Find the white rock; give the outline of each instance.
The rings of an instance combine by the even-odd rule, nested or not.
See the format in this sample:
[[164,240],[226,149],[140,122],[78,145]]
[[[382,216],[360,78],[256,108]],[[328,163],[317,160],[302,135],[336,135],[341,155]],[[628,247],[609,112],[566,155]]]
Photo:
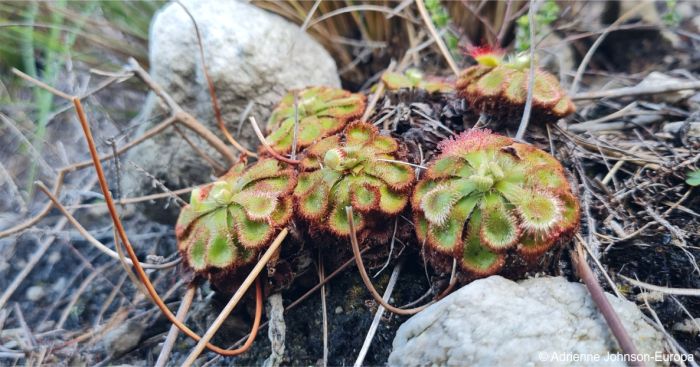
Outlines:
[[[204,48],[207,70],[215,86],[224,119],[230,132],[245,146],[256,151],[258,142],[248,121],[243,123],[239,133],[239,118],[250,102],[255,103],[251,113],[263,127],[273,107],[289,89],[318,85],[338,87],[340,83],[335,63],[327,51],[297,26],[278,16],[242,1],[198,0],[182,0],[184,4],[197,22]],[[224,141],[215,121],[207,84],[204,77],[194,25],[179,3],[171,2],[157,13],[151,25],[149,58],[151,76],[178,103]],[[127,158],[163,181],[170,188],[183,187],[209,181],[211,172],[205,161],[172,129],[130,151]],[[151,182],[142,172],[132,172],[125,182],[125,194],[142,193]],[[206,145],[192,133],[183,129],[199,147]],[[222,158],[212,149],[203,149],[214,158]],[[149,128],[160,121],[143,123],[142,130]],[[144,113],[146,117],[155,113]]]
[[28,300],[32,302],[36,302],[43,298],[44,297],[46,293],[45,289],[41,286],[36,285],[29,287],[26,291],[25,296]]
[[693,319],[687,319],[681,322],[674,324],[672,328],[673,330],[687,333],[692,334],[696,334],[700,333],[700,318],[695,318]]
[[[393,349],[388,362],[390,366],[525,366],[578,365],[571,362],[557,362],[569,356],[610,359],[593,365],[600,366],[626,366],[622,360],[613,360],[619,350],[608,327],[582,284],[569,282],[562,278],[534,278],[517,283],[498,276],[475,281],[411,318],[400,327],[393,342]],[[618,313],[640,352],[655,357],[655,353],[664,351],[663,336],[643,320],[641,312],[633,303],[607,295]]]

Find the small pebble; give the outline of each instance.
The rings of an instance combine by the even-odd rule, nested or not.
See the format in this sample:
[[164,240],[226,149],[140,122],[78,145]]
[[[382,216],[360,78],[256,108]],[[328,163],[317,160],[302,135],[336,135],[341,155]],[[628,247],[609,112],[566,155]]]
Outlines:
[[45,296],[45,291],[43,287],[41,286],[36,285],[28,288],[25,294],[25,297],[30,301],[35,302],[41,299]]
[[61,255],[60,252],[56,251],[50,253],[48,259],[47,258],[48,263],[53,264],[57,263],[61,259]]
[[145,329],[146,326],[136,321],[130,321],[122,324],[106,333],[102,341],[103,344],[107,352],[110,356],[119,356],[135,347],[138,344]]
[[692,334],[696,334],[700,333],[700,327],[699,329],[700,322],[700,318],[693,319],[687,319],[681,322],[679,322],[673,325],[672,330]]
[[664,294],[661,292],[653,291],[649,291],[651,292],[643,292],[637,295],[636,298],[639,302],[644,302],[645,300],[650,303],[656,303],[663,302],[664,298]]
[[52,285],[51,290],[53,292],[60,293],[66,286],[67,280],[65,277],[61,277]]

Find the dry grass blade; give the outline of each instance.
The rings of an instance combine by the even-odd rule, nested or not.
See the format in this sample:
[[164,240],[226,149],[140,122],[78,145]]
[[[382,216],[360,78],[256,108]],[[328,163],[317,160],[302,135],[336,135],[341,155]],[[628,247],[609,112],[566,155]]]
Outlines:
[[[177,339],[179,329],[174,325],[172,325],[167,335],[155,365],[157,367],[165,367],[167,363],[170,354]],[[184,322],[195,295],[196,293],[196,288],[192,285],[190,285],[184,295],[177,312],[176,317],[182,322]]]
[[535,46],[536,48],[535,39],[535,27],[536,29],[535,17],[536,7],[534,1],[530,0],[528,10],[530,44],[529,55],[530,58],[529,63],[529,69],[527,91],[527,95],[522,118],[515,137],[516,140],[523,140],[531,115],[532,106],[535,81]]
[[632,97],[636,96],[660,94],[688,90],[695,90],[700,89],[700,81],[692,81],[688,82],[666,83],[643,86],[643,87],[636,86],[619,88],[614,89],[573,94],[570,98],[575,101],[580,100],[587,100],[607,98]]
[[[368,121],[369,118],[374,110],[379,99],[383,94],[385,90],[385,86],[383,82],[379,82],[376,90],[370,98],[364,113],[361,118],[361,121]],[[386,73],[393,72],[396,66],[396,63],[393,59],[385,71]],[[387,127],[385,124],[385,130]]]
[[673,288],[655,285],[643,282],[618,274],[622,278],[631,284],[637,287],[666,294],[681,296],[685,296],[700,297],[700,289],[686,288]]
[[415,168],[422,169],[426,170],[428,168],[425,166],[421,165],[403,161],[390,159],[378,158],[377,161],[399,164],[407,165]]
[[[362,366],[366,355],[370,347],[376,331],[385,311],[384,307],[380,305],[377,310],[357,358],[354,364],[354,367],[358,367]],[[395,266],[390,278],[383,296],[384,301],[388,302],[390,298],[399,275],[401,270],[402,263]]]
[[456,77],[459,77],[460,71],[455,61],[443,40],[440,36],[431,19],[430,15],[426,9],[425,4],[423,0],[415,0],[415,2],[423,19],[425,24],[449,66]]
[[30,76],[13,67],[12,72],[19,77],[48,91],[53,94],[65,99],[70,100],[72,96],[61,91],[45,83]]
[[320,294],[321,294],[322,316],[323,338],[323,357],[322,362],[323,367],[326,367],[328,364],[328,327],[327,306],[326,302],[325,273],[323,262],[322,253],[323,252],[319,251],[319,264],[318,268],[319,278],[319,283],[322,283]]
[[307,28],[308,29],[312,28],[316,25],[326,20],[339,15],[346,13],[351,13],[361,11],[368,11],[384,13],[392,16],[396,16],[404,18],[408,21],[415,22],[415,20],[401,13],[397,13],[392,9],[384,6],[374,5],[357,5],[349,6],[329,12],[318,18],[314,21],[309,24]]
[[267,141],[262,132],[256,120],[253,116],[249,116],[249,120],[254,130],[256,135],[260,141],[266,151],[276,159],[280,161],[294,165],[301,163],[299,160],[292,159],[285,157],[276,151],[270,145]]

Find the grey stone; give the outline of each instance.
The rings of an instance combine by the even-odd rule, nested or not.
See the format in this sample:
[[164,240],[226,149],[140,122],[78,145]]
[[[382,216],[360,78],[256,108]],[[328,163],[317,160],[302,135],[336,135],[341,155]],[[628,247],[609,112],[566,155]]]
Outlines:
[[672,328],[673,330],[696,335],[700,334],[700,318],[694,318],[692,319],[686,319],[681,322],[675,323]]
[[30,301],[32,302],[36,302],[43,298],[46,294],[45,290],[42,286],[36,285],[28,288],[25,293],[25,297]]
[[[239,132],[239,118],[249,103],[253,103],[252,113],[263,127],[273,107],[289,89],[318,85],[338,87],[340,83],[335,63],[327,51],[297,26],[278,16],[242,1],[196,0],[181,1],[195,19],[201,35],[208,73],[214,83],[224,119],[230,132],[248,149],[257,150],[258,142],[248,122],[242,124]],[[150,28],[150,75],[181,107],[194,116],[221,139],[226,141],[216,125],[207,84],[204,77],[194,25],[188,15],[179,4],[173,2],[163,7],[155,16]],[[203,158],[195,152],[185,140],[173,130],[169,130],[131,150],[127,158],[172,189],[204,183],[211,180],[212,170]],[[128,175],[123,182],[125,195],[142,194],[157,191],[152,186],[152,180],[139,169],[127,164]],[[195,144],[225,167],[229,166],[217,153],[192,133],[181,128]],[[149,106],[142,114],[151,118],[139,128],[143,131],[161,121],[155,117],[160,112],[151,95]]]
[[134,321],[130,321],[124,323],[109,331],[103,337],[102,342],[107,352],[111,356],[119,356],[129,351],[138,345],[146,326],[140,322]]
[[678,134],[682,129],[687,128],[686,134],[690,137],[700,137],[700,122],[692,121],[693,122],[679,121],[673,122],[665,123],[662,128],[664,133],[674,134]]
[[[517,283],[497,275],[471,283],[411,318],[400,327],[393,342],[393,350],[389,358],[389,366],[541,366],[562,365],[625,366],[625,362],[617,359],[619,349],[605,322],[582,284],[569,282],[560,277],[530,279]],[[641,354],[656,358],[656,353],[664,353],[664,337],[644,320],[636,305],[608,294],[608,298],[619,315]],[[598,363],[564,361],[561,359],[576,355],[588,358],[601,357]]]

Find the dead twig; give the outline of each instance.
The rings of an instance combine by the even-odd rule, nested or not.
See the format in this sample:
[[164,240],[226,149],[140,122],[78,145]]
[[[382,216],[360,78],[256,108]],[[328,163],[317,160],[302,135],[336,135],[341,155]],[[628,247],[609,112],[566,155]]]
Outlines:
[[[379,99],[383,94],[385,90],[385,86],[383,82],[380,81],[375,92],[374,92],[370,98],[364,113],[361,118],[361,121],[367,121],[371,115]],[[392,60],[389,65],[385,71],[385,73],[392,72],[396,66],[395,60]],[[385,130],[387,127],[385,124]]]
[[527,91],[527,95],[523,113],[519,127],[515,136],[515,140],[522,140],[528,125],[530,118],[532,106],[535,81],[535,49],[536,45],[534,41],[535,39],[535,11],[536,6],[534,1],[530,0],[529,2],[528,17],[530,26],[529,27],[530,47],[529,54],[530,60]]
[[[155,365],[157,367],[165,367],[167,363],[170,354],[177,339],[179,331],[175,325],[172,325],[167,335]],[[196,286],[190,285],[184,295],[176,314],[177,319],[184,322],[195,295],[196,291]]]
[[[135,146],[159,133],[176,121],[176,117],[172,116],[167,118],[162,122],[147,131],[139,137],[119,148],[116,153],[118,155],[122,154]],[[33,226],[49,213],[52,207],[52,203],[48,202],[37,214],[21,223],[0,232],[0,238],[6,237],[20,232],[28,228]],[[92,165],[92,160],[87,160],[62,167],[57,173],[53,187],[52,192],[55,197],[59,196],[63,187],[65,176],[69,173]],[[113,158],[114,153],[105,155],[99,157],[100,162]]]
[[[146,195],[142,196],[126,198],[115,200],[115,203],[121,206],[125,205],[166,198],[172,198],[174,195],[177,196],[191,192],[197,186],[195,186],[162,193]],[[97,203],[80,204],[65,206],[66,209],[98,208],[106,207],[106,204],[102,202]]]
[[285,157],[276,151],[270,145],[267,141],[262,132],[256,120],[253,116],[249,116],[249,120],[254,130],[256,135],[267,152],[271,155],[276,159],[283,162],[295,165],[300,163],[300,160],[292,159]]
[[325,289],[325,274],[323,262],[323,259],[321,255],[321,251],[319,251],[319,255],[318,259],[319,263],[318,265],[319,283],[324,283],[321,287],[321,304],[323,335],[323,353],[322,366],[325,367],[328,365],[328,323],[327,310]]
[[[581,244],[579,242],[571,254],[576,270],[579,276],[583,281],[590,293],[593,300],[600,311],[618,342],[624,354],[633,356],[639,354],[637,349],[619,317],[607,298],[603,290],[588,264],[585,257],[585,253]],[[630,366],[634,366],[643,367],[643,363],[629,358],[628,362]]]
[[624,276],[625,275],[617,274],[631,284],[637,287],[666,294],[670,294],[680,296],[685,296],[700,297],[700,289],[686,288],[674,288],[655,285],[647,283]]
[[[362,367],[365,358],[384,313],[385,309],[381,304],[377,309],[374,317],[354,365],[354,367]],[[392,273],[383,296],[382,299],[386,302],[388,302],[390,298],[401,270],[402,262],[396,265]]]
[[619,88],[601,91],[597,91],[572,94],[571,99],[575,101],[584,100],[589,100],[607,98],[634,97],[635,96],[659,94],[689,90],[695,90],[700,89],[700,81],[691,81],[689,82],[682,82],[666,83],[644,86],[636,86]]

